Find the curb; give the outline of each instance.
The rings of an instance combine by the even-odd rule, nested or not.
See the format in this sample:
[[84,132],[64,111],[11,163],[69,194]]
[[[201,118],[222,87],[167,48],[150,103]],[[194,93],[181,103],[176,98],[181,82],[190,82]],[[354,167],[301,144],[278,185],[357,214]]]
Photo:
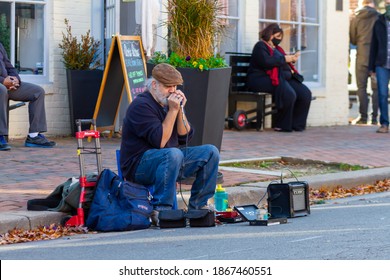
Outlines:
[[[333,173],[310,176],[302,177],[298,177],[298,180],[305,181],[309,182],[309,187],[314,189],[318,189],[322,187],[331,188],[338,186],[342,186],[348,188],[366,184],[372,184],[380,180],[390,178],[390,167],[383,167],[381,168],[376,168],[353,171]],[[254,187],[267,187],[270,181],[266,181],[262,182],[243,184],[243,187],[249,186]],[[283,181],[291,181],[296,180],[293,178],[288,178]]]
[[62,218],[68,214],[60,212],[44,211],[14,211],[12,212],[0,212],[0,234],[4,234],[10,230],[17,229],[31,230],[43,225],[49,225],[54,223],[59,224]]
[[[373,184],[378,181],[390,178],[390,167],[385,167],[381,168],[377,168],[354,171],[334,173],[303,177],[301,177],[297,180],[308,181],[310,188],[317,189],[323,187],[332,188],[338,186],[342,186],[346,188],[367,184]],[[11,212],[0,212],[0,234],[4,234],[10,230],[17,228],[19,229],[30,230],[42,225],[49,225],[53,223],[59,224],[62,218],[67,215],[66,213],[47,211],[15,211]],[[258,204],[261,198],[266,203],[265,198],[268,186],[271,181],[266,181],[262,182],[245,184],[235,187],[227,187],[226,190],[228,192],[230,205],[235,205]],[[181,194],[177,195],[179,208],[185,207]],[[189,192],[186,192],[182,195],[187,202],[189,198]],[[294,179],[289,178],[286,182]]]

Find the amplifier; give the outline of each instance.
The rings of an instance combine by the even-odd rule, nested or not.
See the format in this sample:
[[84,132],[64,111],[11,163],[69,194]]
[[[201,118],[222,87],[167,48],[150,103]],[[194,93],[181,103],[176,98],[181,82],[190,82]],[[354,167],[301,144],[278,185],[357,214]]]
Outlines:
[[270,183],[267,189],[268,199],[268,211],[271,215],[272,218],[289,218],[301,216],[305,216],[310,214],[309,193],[309,187],[307,182],[303,181],[293,181],[295,182],[281,183]]

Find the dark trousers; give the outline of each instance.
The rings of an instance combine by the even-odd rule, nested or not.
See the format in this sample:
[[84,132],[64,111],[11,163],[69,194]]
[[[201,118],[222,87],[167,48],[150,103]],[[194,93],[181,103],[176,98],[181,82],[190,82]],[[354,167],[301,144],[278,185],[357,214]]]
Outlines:
[[[294,79],[286,80],[283,91],[281,93],[281,103],[283,104],[282,108],[279,108],[276,116],[275,127],[288,131],[296,130],[297,131],[301,131],[305,129],[309,110],[312,98],[312,93],[308,87]],[[272,85],[271,80],[267,75],[262,77],[256,77],[256,79],[248,79],[248,85],[250,90],[254,91],[267,92],[275,95],[276,89],[277,87]]]
[[26,82],[22,82],[20,86],[17,90],[8,91],[4,85],[0,84],[0,135],[8,135],[7,118],[7,110],[8,100],[21,101],[25,102],[29,102],[28,108],[29,116],[29,133],[36,132],[43,132],[47,131],[46,117],[45,108],[45,101],[44,103],[45,94],[44,90],[40,86]]
[[[368,106],[369,100],[367,92],[367,87],[369,75],[369,71],[367,66],[357,61],[356,66],[356,77],[357,89],[358,87],[357,93],[359,100],[359,108],[360,118],[366,122],[368,118]],[[377,84],[375,79],[371,79],[371,86],[373,94],[372,97],[372,119],[376,120],[378,113],[378,95]]]

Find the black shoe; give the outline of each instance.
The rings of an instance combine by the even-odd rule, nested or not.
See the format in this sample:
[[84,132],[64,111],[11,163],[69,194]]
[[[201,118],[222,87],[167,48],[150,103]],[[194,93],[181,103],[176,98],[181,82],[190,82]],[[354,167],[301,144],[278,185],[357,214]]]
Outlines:
[[7,142],[4,136],[2,135],[0,135],[0,151],[6,151],[11,149],[11,147]]
[[25,146],[28,147],[34,147],[47,148],[51,148],[55,146],[57,144],[53,141],[49,141],[43,134],[38,134],[38,136],[34,137],[27,136],[25,143]]
[[371,122],[371,125],[378,125],[378,121],[375,119],[374,118]]
[[274,131],[279,132],[292,132],[293,130],[284,129],[276,127],[275,126]]
[[366,125],[367,123],[367,119],[359,118],[355,119],[352,121],[352,124],[357,125]]

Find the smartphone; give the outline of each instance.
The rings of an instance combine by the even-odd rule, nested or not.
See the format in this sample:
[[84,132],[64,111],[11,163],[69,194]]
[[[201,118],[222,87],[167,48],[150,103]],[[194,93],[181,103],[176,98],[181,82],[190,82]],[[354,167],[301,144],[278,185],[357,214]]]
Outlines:
[[294,54],[300,53],[302,51],[300,50],[296,50]]

